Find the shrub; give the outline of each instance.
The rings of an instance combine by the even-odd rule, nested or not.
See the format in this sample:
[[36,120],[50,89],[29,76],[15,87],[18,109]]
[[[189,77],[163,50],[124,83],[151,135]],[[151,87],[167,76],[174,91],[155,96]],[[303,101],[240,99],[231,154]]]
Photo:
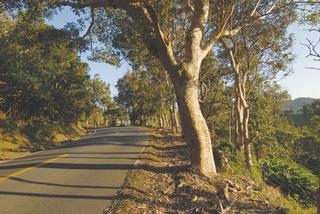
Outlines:
[[215,163],[218,169],[222,169],[225,168],[225,164],[230,161],[233,161],[235,157],[235,148],[234,144],[232,144],[226,141],[217,141],[213,146],[213,148]]
[[63,128],[61,124],[54,122],[50,121],[48,118],[44,117],[40,117],[36,118],[31,119],[28,124],[24,129],[24,133],[30,137],[32,139],[38,141],[50,141],[56,134],[61,133],[63,132]]
[[8,119],[10,120],[5,120],[2,124],[1,126],[6,130],[4,131],[11,133],[11,134],[15,134],[19,129],[19,126],[17,121],[16,120]]
[[285,160],[277,158],[273,158],[262,162],[261,166],[263,178],[267,184],[274,186],[280,187],[283,192],[299,202],[305,206],[315,204],[316,198],[316,194],[318,183],[317,177],[307,170],[301,167],[294,162],[289,160]]

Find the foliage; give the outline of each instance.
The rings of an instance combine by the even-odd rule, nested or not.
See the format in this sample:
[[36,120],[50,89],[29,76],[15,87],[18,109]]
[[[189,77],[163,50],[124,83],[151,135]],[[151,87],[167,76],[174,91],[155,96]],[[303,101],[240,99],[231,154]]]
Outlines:
[[114,104],[114,103],[111,96],[110,85],[101,79],[100,75],[96,74],[93,79],[92,78],[89,82],[88,89],[89,97],[89,101],[86,112],[85,113],[83,119],[86,123],[85,126],[88,127],[100,127],[109,125],[107,123],[106,112],[113,108]]
[[96,74],[93,79],[90,80],[90,84],[89,89],[91,90],[90,92],[92,105],[97,108],[99,108],[104,111],[108,109],[111,104],[112,106],[112,100],[111,96],[110,85],[106,83],[101,79],[100,75]]
[[320,168],[319,164],[320,160],[320,107],[320,101],[318,100],[308,105],[305,105],[300,113],[297,114],[304,120],[295,120],[296,124],[302,131],[302,136],[298,139],[294,145],[294,150],[296,151],[293,156],[299,163],[307,167],[311,170],[317,175],[320,176]]
[[21,133],[23,133],[28,136],[29,136],[29,138],[35,142],[48,141],[48,142],[53,139],[53,137],[59,133],[64,133],[64,131],[65,127],[60,124],[56,122],[51,121],[46,117],[39,117],[31,120],[25,125],[21,131]]
[[315,176],[307,170],[302,168],[296,164],[292,161],[281,159],[276,158],[272,158],[262,162],[261,166],[264,180],[269,184],[275,186],[279,186],[284,193],[290,196],[296,200],[307,206],[315,203],[316,197],[316,193],[318,186],[318,181],[316,176]]
[[230,115],[232,103],[232,87],[227,85],[229,70],[223,69],[219,64],[218,59],[211,54],[209,54],[204,60],[202,64],[202,71],[200,75],[199,83],[200,87],[200,102],[201,110],[203,114],[208,126],[211,133],[217,137],[229,137],[229,130],[231,120]]
[[[162,116],[170,111],[171,111],[172,105],[175,105],[173,92],[173,88],[169,81],[165,73],[160,73],[159,68],[153,66],[149,66],[148,70],[140,70],[128,72],[125,76],[118,81],[117,86],[119,92],[117,97],[115,99],[119,106],[127,111],[132,125],[138,124],[143,125],[147,125],[147,123],[152,121],[147,120],[153,117]],[[155,121],[154,123],[151,125],[155,125]]]
[[[60,132],[61,126],[81,120],[92,126],[128,124],[128,118],[132,125],[149,125],[165,128],[178,129],[177,107],[176,96],[172,80],[177,88],[192,79],[192,85],[199,85],[199,100],[201,109],[215,143],[212,147],[223,151],[228,159],[233,161],[237,173],[245,172],[258,177],[260,170],[256,167],[248,171],[243,168],[243,156],[236,151],[234,143],[235,128],[232,104],[236,96],[233,92],[235,81],[230,68],[231,63],[221,41],[223,38],[232,50],[237,49],[235,60],[241,63],[241,70],[248,72],[240,77],[244,82],[243,91],[247,92],[245,97],[250,107],[250,136],[254,136],[253,143],[255,158],[260,159],[267,159],[274,156],[283,158],[287,156],[319,174],[319,109],[318,104],[306,107],[299,113],[302,123],[281,112],[282,101],[288,99],[286,92],[272,82],[280,71],[289,71],[289,63],[292,59],[289,49],[292,42],[291,35],[286,34],[286,28],[295,18],[295,5],[288,1],[226,1],[216,2],[208,1],[210,8],[207,21],[202,22],[196,19],[200,1],[144,1],[140,4],[129,4],[125,1],[113,1],[111,8],[105,0],[106,5],[100,8],[96,5],[86,9],[94,1],[62,1],[66,4],[77,5],[72,9],[80,18],[78,24],[70,23],[61,31],[45,24],[44,18],[49,16],[61,6],[50,3],[63,2],[58,0],[40,1],[31,1],[25,0],[13,1],[5,0],[0,3],[0,7],[11,10],[13,17],[1,12],[0,23],[0,110],[6,113],[12,120],[7,126],[11,131],[17,129],[18,120],[23,121],[26,130],[40,139],[48,137],[51,133]],[[293,187],[288,194],[305,204],[311,203],[312,182],[308,179],[313,175],[293,164],[280,163],[272,159],[263,163],[265,178],[272,181],[273,176],[279,176]],[[111,98],[110,88],[98,75],[89,81],[87,64],[81,62],[77,52],[85,47],[92,50],[91,59],[119,66],[122,57],[132,66],[133,71],[127,73],[117,84],[119,92],[114,103]],[[78,40],[89,18],[88,10],[94,14],[93,21],[85,40]],[[319,14],[313,13],[307,17],[312,24],[317,24]],[[304,184],[308,194],[297,194]],[[187,68],[201,67],[201,70],[188,70]],[[209,38],[216,33],[216,38],[211,42]],[[233,11],[228,19],[228,11]],[[201,117],[200,111],[196,116]],[[71,36],[73,41],[68,40]]]
[[307,57],[314,61],[319,63],[314,67],[308,67],[309,69],[320,70],[319,61],[320,63],[320,48],[319,44],[320,34],[320,6],[319,2],[310,0],[300,5],[299,9],[302,11],[299,13],[300,17],[300,23],[304,24],[309,26],[309,32],[313,33],[312,37],[316,38],[315,39],[311,38],[307,38],[305,43],[303,45],[307,48],[308,52],[308,53]]
[[[109,125],[112,126],[116,126],[118,125],[123,126],[128,125],[127,121],[129,120],[129,117],[125,109],[121,108],[117,103],[113,102],[111,106],[110,105],[108,109],[105,113],[105,114],[109,121]],[[121,122],[120,123],[120,124],[117,123]]]
[[152,89],[152,84],[145,84],[146,79],[143,78],[148,74],[144,71],[139,71],[137,72],[130,72],[126,74],[123,78],[118,81],[117,86],[119,93],[116,99],[117,103],[128,111],[131,123],[136,124],[138,120],[142,120],[144,116],[149,116],[153,115],[156,111],[156,109],[158,98],[154,93],[149,93]]
[[0,94],[3,99],[0,104],[0,110],[5,113],[11,118],[18,120],[30,120],[36,118],[46,117],[50,120],[59,122],[65,124],[76,122],[87,109],[89,92],[87,88],[89,83],[88,68],[86,64],[81,62],[77,52],[70,47],[68,41],[64,39],[64,32],[46,25],[41,17],[30,17],[29,14],[21,12],[13,21],[7,15],[7,19],[1,19],[0,25],[5,26],[5,28],[1,28],[0,39],[1,48],[0,53],[0,77],[3,82]]
[[252,89],[249,101],[251,107],[251,119],[250,123],[251,127],[251,133],[256,133],[256,138],[253,143],[254,145],[254,152],[257,159],[271,155],[287,155],[289,149],[292,144],[292,140],[296,138],[297,130],[285,120],[281,116],[281,108],[283,101],[288,98],[287,92],[282,90],[280,86],[276,84],[263,84],[258,87],[255,87]]
[[282,109],[284,111],[288,111],[299,112],[305,105],[313,103],[316,99],[303,97],[300,97],[292,100],[288,100],[284,102]]

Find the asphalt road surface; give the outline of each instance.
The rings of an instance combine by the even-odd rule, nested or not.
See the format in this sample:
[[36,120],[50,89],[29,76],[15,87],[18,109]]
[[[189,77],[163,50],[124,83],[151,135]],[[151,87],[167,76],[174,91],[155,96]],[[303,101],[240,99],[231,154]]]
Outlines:
[[144,147],[148,138],[148,134],[141,128],[122,127],[120,128],[110,128],[100,129],[93,135],[75,142],[63,145],[62,147],[44,151],[22,158],[13,160],[0,164],[0,214],[89,214],[102,213],[104,209],[110,205],[124,181],[127,171],[133,168],[137,158]]

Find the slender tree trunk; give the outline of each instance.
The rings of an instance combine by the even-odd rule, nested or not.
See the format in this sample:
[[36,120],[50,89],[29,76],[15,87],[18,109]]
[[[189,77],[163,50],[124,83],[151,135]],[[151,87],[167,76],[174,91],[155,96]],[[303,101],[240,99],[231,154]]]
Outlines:
[[170,105],[169,110],[169,126],[171,130],[175,129],[172,127],[174,127],[173,116],[172,108]]
[[203,116],[201,111],[200,106],[198,99],[198,79],[194,80],[191,80],[187,78],[179,77],[181,78],[173,79],[177,100],[183,133],[185,138],[189,144],[191,160],[192,165],[196,168],[203,174],[208,177],[212,177],[216,173],[216,169],[213,157],[213,155],[210,134],[205,120]]
[[[317,210],[317,214],[320,214],[320,185],[317,190],[316,196]],[[318,178],[320,181],[320,176]]]
[[235,98],[236,96],[234,107],[235,105],[236,129],[236,143],[238,147],[239,145],[242,150],[242,147],[244,152],[246,165],[249,169],[253,166],[251,149],[251,140],[249,134],[249,120],[250,114],[249,107],[246,100],[244,86],[239,77],[239,75],[236,75],[236,81]]
[[171,123],[172,129],[174,132],[177,132],[178,127],[177,126],[177,121],[175,109],[175,103],[172,103],[170,106],[171,119]]
[[234,110],[235,116],[235,143],[238,150],[242,150],[243,146],[243,116],[242,107],[240,103],[240,100],[236,91],[235,98]]
[[166,129],[166,124],[163,109],[162,111],[162,107],[161,106],[160,115],[162,126],[162,128]]
[[166,128],[169,129],[170,129],[170,125],[168,117],[166,112],[164,109],[163,114]]
[[175,120],[176,130],[177,134],[180,128],[180,122],[178,112],[176,110],[176,106],[174,102],[174,114]]
[[251,150],[251,140],[249,136],[249,130],[248,126],[249,122],[249,118],[250,112],[248,107],[245,107],[244,110],[244,151],[246,163],[246,165],[249,169],[250,168],[253,166]]
[[[160,130],[161,128],[162,130],[163,126],[161,118],[161,114],[160,111],[157,115],[157,117]],[[161,109],[160,110],[161,112]]]

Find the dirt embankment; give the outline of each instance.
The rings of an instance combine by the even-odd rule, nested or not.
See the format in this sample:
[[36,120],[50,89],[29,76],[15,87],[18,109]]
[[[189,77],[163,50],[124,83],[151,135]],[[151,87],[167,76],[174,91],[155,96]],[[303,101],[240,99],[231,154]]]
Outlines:
[[282,213],[283,211],[280,207],[274,206],[255,197],[255,191],[259,191],[255,185],[248,180],[244,180],[243,183],[236,183],[229,179],[218,176],[213,180],[209,180],[190,169],[190,164],[187,151],[187,145],[182,141],[180,137],[157,132],[150,140],[149,144],[144,151],[136,165],[135,169],[130,171],[122,188],[119,192],[117,198],[110,207],[105,210],[105,213],[126,213],[130,214],[141,213],[241,213]]
[[32,152],[41,151],[39,150],[49,149],[61,144],[74,140],[76,140],[88,134],[86,130],[76,124],[72,124],[64,129],[63,134],[62,132],[54,134],[49,138],[43,139],[35,139],[32,135],[32,133],[28,135],[19,132],[11,133],[0,127],[0,161],[21,157]]

